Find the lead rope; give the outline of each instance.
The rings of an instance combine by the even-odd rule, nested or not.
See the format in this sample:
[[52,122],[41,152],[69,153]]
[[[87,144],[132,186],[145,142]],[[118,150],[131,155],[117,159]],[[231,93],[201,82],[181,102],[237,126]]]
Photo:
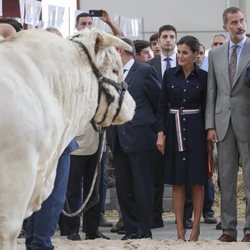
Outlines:
[[[71,210],[68,202],[67,197],[66,197],[64,209],[62,211],[63,214],[68,217],[72,217],[77,216],[84,212],[88,209],[96,204],[99,200],[99,189],[100,177],[101,159],[106,140],[106,129],[102,128],[99,133],[99,134],[98,157],[97,155],[98,160],[93,178],[93,180],[88,194],[85,200],[82,205],[77,211],[73,212]],[[95,194],[92,201],[88,204],[93,193]]]

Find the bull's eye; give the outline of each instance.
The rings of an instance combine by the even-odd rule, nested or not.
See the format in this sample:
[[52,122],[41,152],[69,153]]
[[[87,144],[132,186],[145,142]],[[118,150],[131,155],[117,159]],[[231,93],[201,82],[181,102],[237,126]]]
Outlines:
[[113,69],[113,73],[117,75],[118,77],[119,71],[117,69]]

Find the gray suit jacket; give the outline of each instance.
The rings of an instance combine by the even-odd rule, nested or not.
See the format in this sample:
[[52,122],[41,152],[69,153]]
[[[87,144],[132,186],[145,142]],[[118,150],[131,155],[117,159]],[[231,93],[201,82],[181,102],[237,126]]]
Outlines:
[[221,141],[225,137],[230,121],[231,120],[236,136],[242,141],[250,141],[250,89],[245,86],[246,69],[250,64],[250,41],[247,40],[240,57],[235,78],[232,87],[229,80],[229,68],[228,70],[229,59],[228,50],[229,44],[228,42],[218,48],[210,50],[209,57],[208,86],[207,87],[206,120],[206,129],[215,128],[218,136],[218,140]]

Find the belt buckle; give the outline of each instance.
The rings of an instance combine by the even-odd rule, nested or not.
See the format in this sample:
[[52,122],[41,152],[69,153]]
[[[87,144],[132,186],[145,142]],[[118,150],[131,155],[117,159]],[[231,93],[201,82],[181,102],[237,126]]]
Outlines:
[[184,113],[183,114],[184,107],[181,107],[179,108],[179,112],[182,116]]

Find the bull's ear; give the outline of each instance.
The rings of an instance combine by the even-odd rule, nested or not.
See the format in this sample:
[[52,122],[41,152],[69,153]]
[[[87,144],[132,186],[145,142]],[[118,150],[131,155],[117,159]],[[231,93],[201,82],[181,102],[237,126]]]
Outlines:
[[97,53],[100,48],[104,46],[104,41],[103,37],[100,33],[96,33],[95,41],[94,50],[95,48],[95,53]]
[[114,46],[118,48],[123,48],[124,50],[132,52],[132,47],[120,39],[120,38],[113,35],[107,33],[103,31],[98,30],[97,32],[96,30],[96,38],[95,51],[97,52],[100,47],[103,46],[103,47],[110,46]]

